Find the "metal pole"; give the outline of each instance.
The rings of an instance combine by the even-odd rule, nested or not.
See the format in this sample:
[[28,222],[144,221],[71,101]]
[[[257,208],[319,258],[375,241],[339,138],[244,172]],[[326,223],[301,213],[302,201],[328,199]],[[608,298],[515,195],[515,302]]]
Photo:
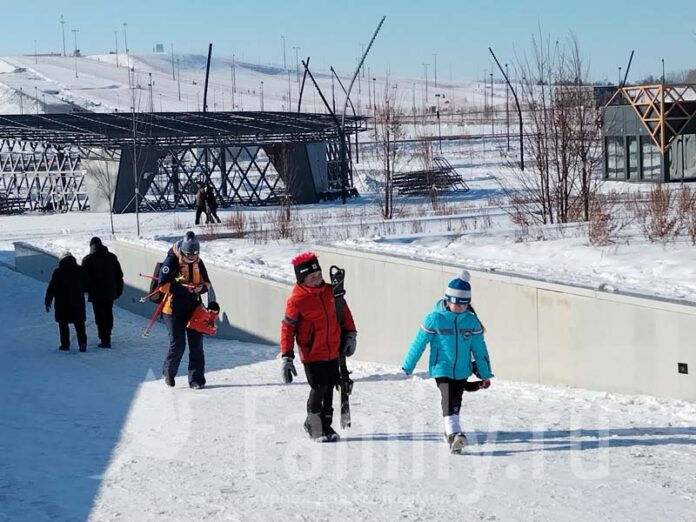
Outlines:
[[332,79],[331,77],[332,85],[332,104],[334,115],[336,111],[335,100],[335,91],[334,78],[336,75],[334,68],[331,65],[330,69],[332,73]]
[[180,80],[180,60],[178,57],[176,61],[177,63],[177,74],[178,94],[178,101],[181,101],[181,97]]
[[288,77],[288,98],[287,111],[291,113],[291,107],[292,103],[291,96],[291,71],[287,69]]
[[441,132],[440,111],[440,100],[441,94],[437,93],[438,94],[435,94],[437,101],[437,114],[438,128],[439,144],[439,148],[440,156],[442,156],[442,145]]
[[299,86],[300,81],[299,64],[298,52],[299,48],[298,46],[294,46],[295,53],[296,57],[296,79]]
[[149,81],[148,85],[150,98],[150,112],[154,112],[153,90],[152,77],[152,73],[148,73],[149,77]]
[[284,70],[287,70],[286,55],[286,40],[287,36],[283,35],[281,37],[283,41],[283,66]]
[[493,57],[498,67],[505,79],[513,95],[516,105],[518,113],[519,123],[520,154],[520,166],[521,170],[524,170],[524,146],[523,123],[521,110],[517,95],[515,90],[511,83],[507,74],[503,69],[500,64],[497,58],[491,48],[489,46],[489,51]]
[[236,93],[236,57],[233,53],[232,70],[232,81],[233,93]]
[[263,87],[264,83],[262,80],[260,83],[260,109],[263,113],[264,109],[264,96]]
[[65,22],[63,18],[63,15],[61,14],[60,22],[62,31],[62,38],[63,52],[63,56],[67,56],[66,52],[65,37],[65,33],[64,28]]
[[347,196],[346,191],[346,187],[347,175],[345,171],[346,155],[345,132],[345,115],[347,110],[349,98],[354,83],[357,76],[374,41],[387,16],[383,16],[376,29],[358,66],[355,71],[347,92],[342,115],[340,131],[341,165],[342,197],[342,202],[345,204]]
[[664,58],[661,59],[662,65],[662,84],[666,83],[665,82],[665,65]]
[[231,91],[232,109],[230,110],[234,111],[235,107],[234,92],[235,92],[234,87],[234,60],[233,63],[230,67],[231,77]]
[[207,112],[207,97],[209,77],[211,57],[212,53],[212,43],[209,43],[206,72],[205,79],[204,91],[203,108],[203,112]]
[[[507,150],[509,153],[510,147],[510,129],[509,106],[509,86],[506,82],[506,118]],[[506,62],[505,67],[505,75],[508,76],[508,65]]]
[[129,49],[127,39],[127,26],[128,24],[124,22],[122,25],[123,25],[124,31],[124,41],[126,52],[127,55],[129,53]]
[[494,127],[494,122],[495,114],[493,97],[494,93],[493,86],[493,72],[490,73],[491,83],[491,122],[492,134],[495,134]]
[[172,72],[172,80],[175,80],[175,64],[174,55],[173,42],[171,45],[171,52]]
[[78,52],[77,39],[77,32],[79,32],[79,29],[72,29],[72,31],[74,35],[74,53],[76,57]]
[[434,58],[434,88],[437,89],[437,53],[435,53],[433,54]]

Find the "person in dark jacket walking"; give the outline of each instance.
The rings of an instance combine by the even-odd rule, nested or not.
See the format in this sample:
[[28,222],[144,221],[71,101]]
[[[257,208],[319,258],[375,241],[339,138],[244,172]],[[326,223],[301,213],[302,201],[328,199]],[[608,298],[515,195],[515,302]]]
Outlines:
[[209,185],[206,188],[206,213],[208,218],[208,222],[212,222],[217,221],[217,223],[221,223],[221,221],[217,214],[218,205],[213,187]]
[[205,387],[205,363],[203,347],[203,334],[187,326],[192,314],[201,304],[201,294],[207,293],[211,287],[206,267],[199,257],[200,247],[199,242],[192,231],[188,231],[183,239],[178,241],[169,249],[167,256],[160,269],[159,279],[160,291],[165,294],[162,311],[169,335],[169,350],[163,365],[163,374],[166,384],[171,387],[175,387],[175,379],[188,339],[189,353],[188,378],[189,386],[194,389]]
[[201,214],[206,213],[206,221],[210,223],[210,218],[207,213],[206,208],[206,190],[205,186],[203,182],[200,181],[196,183],[197,188],[195,196],[195,207],[196,211],[195,220],[195,224],[199,225],[200,223]]
[[55,299],[55,319],[59,326],[60,340],[60,351],[66,351],[70,350],[70,338],[69,323],[74,324],[80,352],[85,352],[87,347],[87,339],[85,329],[85,321],[86,317],[84,295],[87,285],[87,279],[84,271],[70,252],[64,252],[60,257],[58,267],[54,271],[46,291],[44,304],[47,312],[49,312],[52,304]]
[[90,252],[81,262],[87,276],[88,285],[87,289],[89,300],[92,304],[96,324],[100,341],[99,348],[111,348],[111,334],[113,327],[113,302],[122,295],[124,283],[122,270],[116,255],[110,252],[107,247],[103,245],[100,237],[93,237],[90,241]]
[[310,438],[318,442],[335,442],[340,438],[331,425],[333,418],[333,389],[339,382],[339,366],[338,362],[342,330],[355,333],[355,326],[347,302],[342,305],[342,321],[338,320],[332,286],[327,284],[323,280],[321,269],[315,254],[308,252],[298,256],[292,260],[297,281],[286,304],[285,314],[281,327],[281,337],[282,375],[285,383],[290,383],[297,374],[294,365],[294,345],[296,340],[299,347],[300,359],[304,366],[306,377],[311,389],[307,403],[307,418],[303,426]]

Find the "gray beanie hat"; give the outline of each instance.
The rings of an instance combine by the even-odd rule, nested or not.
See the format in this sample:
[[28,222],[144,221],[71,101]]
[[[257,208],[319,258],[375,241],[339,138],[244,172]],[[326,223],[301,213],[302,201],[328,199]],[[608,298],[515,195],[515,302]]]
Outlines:
[[182,254],[193,255],[199,254],[200,248],[200,244],[193,231],[188,231],[185,236],[181,241],[180,247],[179,249]]

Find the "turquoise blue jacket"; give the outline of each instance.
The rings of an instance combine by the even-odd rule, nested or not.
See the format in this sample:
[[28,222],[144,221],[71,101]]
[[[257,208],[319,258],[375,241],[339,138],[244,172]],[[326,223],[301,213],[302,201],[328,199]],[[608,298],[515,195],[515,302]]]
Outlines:
[[445,306],[444,300],[439,300],[432,311],[426,316],[418,333],[412,343],[401,368],[408,374],[411,374],[424,351],[427,344],[430,343],[429,373],[432,378],[443,377],[459,380],[465,379],[472,375],[472,356],[476,363],[479,376],[483,379],[493,378],[488,352],[484,339],[482,326],[476,315],[469,310],[459,314],[449,311]]

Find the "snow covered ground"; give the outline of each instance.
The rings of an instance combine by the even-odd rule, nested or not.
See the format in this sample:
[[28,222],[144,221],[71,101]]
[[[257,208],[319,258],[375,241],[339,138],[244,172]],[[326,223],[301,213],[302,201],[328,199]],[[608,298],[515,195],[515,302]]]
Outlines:
[[355,388],[352,400],[354,427],[342,431],[343,441],[332,445],[310,443],[301,428],[307,392],[303,374],[292,385],[282,385],[276,347],[206,339],[208,387],[200,391],[189,390],[182,375],[173,390],[158,379],[166,345],[165,327],[156,325],[149,339],[139,337],[147,320],[117,308],[113,350],[96,349],[94,321],[88,319],[89,350],[84,354],[57,351],[57,327],[42,306],[45,285],[0,266],[0,293],[13,298],[0,300],[0,316],[6,325],[0,351],[2,411],[0,432],[0,520],[328,520],[696,520],[696,405],[682,402],[497,381],[489,390],[465,395],[462,420],[471,444],[464,456],[450,456],[441,438],[438,391],[423,373],[407,379],[395,367],[353,362]]

